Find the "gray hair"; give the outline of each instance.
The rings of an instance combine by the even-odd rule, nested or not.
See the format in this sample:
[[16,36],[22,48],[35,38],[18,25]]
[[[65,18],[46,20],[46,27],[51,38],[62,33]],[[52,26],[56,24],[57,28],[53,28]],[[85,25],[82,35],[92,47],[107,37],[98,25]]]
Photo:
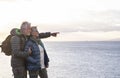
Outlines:
[[28,29],[26,28],[32,24],[30,23],[26,21],[21,24],[21,29]]
[[21,26],[21,32],[24,33],[24,30],[28,28],[28,26],[31,26],[31,23],[30,23],[26,21],[22,23]]

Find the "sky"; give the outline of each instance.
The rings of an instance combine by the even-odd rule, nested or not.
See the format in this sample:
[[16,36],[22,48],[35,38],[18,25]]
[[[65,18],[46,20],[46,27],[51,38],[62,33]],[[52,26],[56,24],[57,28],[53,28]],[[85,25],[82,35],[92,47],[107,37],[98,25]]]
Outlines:
[[60,32],[60,34],[56,37],[51,37],[43,40],[48,41],[101,41],[116,40],[120,40],[120,9],[119,0],[0,0],[0,40],[3,40],[9,33],[12,28],[20,28],[20,26],[23,21],[28,21],[32,23],[30,24],[37,26],[39,32]]

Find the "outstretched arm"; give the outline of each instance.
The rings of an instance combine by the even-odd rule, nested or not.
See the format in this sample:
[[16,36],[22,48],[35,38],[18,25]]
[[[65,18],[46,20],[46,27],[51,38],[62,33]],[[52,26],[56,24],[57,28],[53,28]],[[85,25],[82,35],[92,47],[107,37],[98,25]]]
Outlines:
[[59,35],[59,32],[58,32],[55,32],[51,33],[51,36],[56,37],[58,33]]
[[52,32],[47,32],[45,33],[39,33],[39,38],[47,38],[51,36],[56,37],[57,35],[58,33],[59,35],[59,32],[55,32],[51,33]]

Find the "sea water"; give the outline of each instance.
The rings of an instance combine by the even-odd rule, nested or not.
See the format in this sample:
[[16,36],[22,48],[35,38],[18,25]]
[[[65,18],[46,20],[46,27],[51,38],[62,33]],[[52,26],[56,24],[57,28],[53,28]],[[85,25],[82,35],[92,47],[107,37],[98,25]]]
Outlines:
[[[49,68],[47,68],[48,77],[51,78],[120,78],[120,42],[118,41],[85,41],[83,42],[81,41],[77,42],[44,42],[45,47],[47,51],[50,60],[49,64]],[[6,56],[2,53],[0,53],[0,78],[13,78],[12,73],[12,72],[10,64],[10,56]]]

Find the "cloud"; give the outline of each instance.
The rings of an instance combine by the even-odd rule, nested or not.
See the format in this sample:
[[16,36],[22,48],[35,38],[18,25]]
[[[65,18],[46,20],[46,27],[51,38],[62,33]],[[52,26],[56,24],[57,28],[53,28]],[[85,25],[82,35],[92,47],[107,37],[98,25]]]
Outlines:
[[[79,21],[78,19],[78,22],[69,23],[70,29],[71,27],[74,31],[74,28],[77,30],[85,32],[89,32],[100,31],[106,32],[113,31],[120,31],[120,10],[110,10],[106,11],[91,11],[85,12],[87,13],[83,16],[81,17],[84,19]],[[69,27],[68,28],[69,30]]]
[[57,31],[65,33],[76,32],[80,31],[83,32],[101,32],[99,31],[105,32],[120,31],[120,27],[119,24],[112,24],[114,25],[106,23],[101,23],[92,22],[88,23],[73,23],[75,24],[71,23],[73,24],[61,25],[57,24],[59,25],[55,24],[57,25],[50,25],[48,24],[47,26],[43,25],[38,26],[39,30],[46,31]]
[[89,30],[94,31],[120,31],[120,11],[116,10],[109,10],[111,11],[106,11],[93,13],[92,12],[91,17],[94,17],[89,19],[91,20],[87,23],[86,21],[87,24],[83,26],[88,28],[85,29],[89,28]]
[[52,37],[45,39],[42,40],[53,41],[106,41],[114,39],[120,38],[120,32],[112,31],[114,32],[83,32],[79,31],[79,32],[63,33],[61,33],[56,37]]
[[81,31],[88,32],[101,31],[105,32],[114,31],[120,31],[120,26],[118,26],[106,23],[98,23],[94,22],[92,23],[93,22],[85,24],[81,25],[83,24],[79,25],[80,26],[79,29]]
[[17,0],[0,0],[0,2],[12,2]]

